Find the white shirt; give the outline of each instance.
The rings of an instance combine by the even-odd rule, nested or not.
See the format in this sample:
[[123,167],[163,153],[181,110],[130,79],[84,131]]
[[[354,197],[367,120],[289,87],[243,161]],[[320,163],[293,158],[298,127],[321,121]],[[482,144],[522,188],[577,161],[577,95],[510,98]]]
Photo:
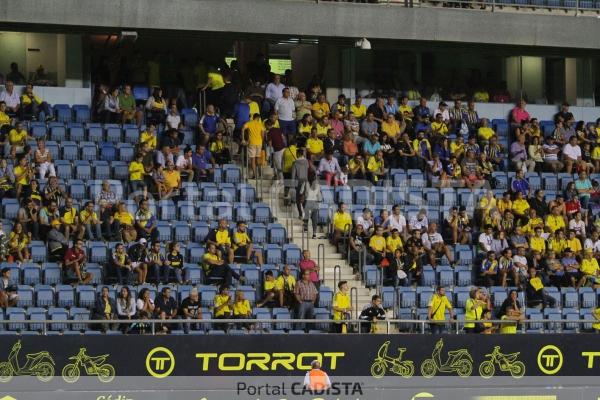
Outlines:
[[179,125],[181,121],[181,117],[178,115],[169,114],[166,118],[166,121],[168,128],[173,129],[178,129]]
[[4,101],[5,102],[7,107],[13,109],[20,104],[20,98],[18,93],[13,89],[13,90],[12,94],[9,94],[6,90],[1,93],[0,94],[0,101]]
[[581,149],[579,145],[572,146],[570,143],[568,143],[564,145],[563,150],[562,150],[564,155],[571,159],[576,160],[580,157],[581,157]]
[[[136,304],[137,308],[139,311],[143,310],[144,306],[144,301],[141,299],[137,299]],[[150,304],[153,305],[154,305],[154,303],[153,299],[150,298],[149,301]]]
[[191,165],[192,165],[192,158],[188,159],[186,159],[184,155],[179,155],[177,159],[176,164],[177,168],[185,169]]
[[544,154],[544,159],[550,161],[554,161],[558,160],[558,153],[553,153],[547,151],[555,151],[559,149],[557,145],[553,144],[552,145],[548,144],[544,144],[543,146]]
[[432,245],[439,243],[443,243],[444,242],[443,238],[439,233],[435,232],[436,233],[426,233],[421,235],[422,242],[424,247],[429,250],[431,249]]
[[289,96],[288,98],[280,97],[275,104],[275,111],[277,112],[279,120],[288,121],[293,121],[294,119],[295,105],[293,100]]
[[[513,263],[518,264],[516,263],[521,264],[527,267],[527,261],[526,257],[517,255],[514,255],[513,258]],[[521,266],[520,268],[522,268]]]
[[273,100],[274,102],[278,100],[278,99],[282,97],[282,92],[285,87],[282,83],[276,84],[272,82],[267,85],[265,93],[265,98]]
[[585,223],[582,219],[578,222],[574,219],[572,219],[569,223],[569,230],[573,230],[577,233],[576,234],[585,236],[586,234],[586,227]]
[[411,231],[415,229],[419,230],[423,230],[423,228],[427,228],[429,224],[426,216],[424,216],[422,220],[418,220],[416,216],[412,216],[409,222],[409,227]]
[[485,252],[491,251],[493,240],[494,240],[493,235],[489,235],[484,232],[480,234],[479,239],[478,241],[481,246]]
[[396,229],[401,233],[402,233],[406,231],[406,221],[405,217],[401,214],[397,216],[393,214],[392,214],[389,219],[389,226],[390,230]]
[[437,109],[436,109],[433,115],[434,119],[437,114],[442,114],[442,117],[444,121],[446,121],[450,119],[449,111],[447,108],[443,111],[442,112],[439,108]]
[[600,239],[593,242],[591,238],[587,238],[589,239],[586,239],[584,245],[584,249],[593,249],[594,252],[600,252]]
[[356,225],[362,225],[365,231],[367,231],[371,228],[373,224],[372,220],[366,220],[363,215],[361,215],[357,218]]

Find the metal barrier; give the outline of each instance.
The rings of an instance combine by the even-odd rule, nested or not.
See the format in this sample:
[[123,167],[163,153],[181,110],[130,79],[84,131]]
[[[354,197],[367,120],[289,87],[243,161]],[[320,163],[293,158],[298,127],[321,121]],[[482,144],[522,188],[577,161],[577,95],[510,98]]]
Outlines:
[[[98,325],[118,327],[123,326],[142,325],[150,327],[149,334],[163,333],[163,329],[158,329],[165,325],[175,325],[177,329],[179,325],[222,326],[226,325],[237,326],[246,326],[250,325],[261,326],[263,330],[269,330],[271,326],[278,326],[285,330],[300,326],[311,326],[320,327],[327,326],[327,331],[333,331],[331,326],[343,322],[352,327],[371,322],[355,318],[341,321],[309,319],[202,319],[198,320],[188,319],[179,319],[163,320],[159,319],[127,320],[22,320],[16,321],[0,320],[0,327],[5,331],[22,331],[22,329],[9,329],[13,326],[28,326],[33,325],[40,328],[31,329],[45,335],[50,331],[62,331],[70,329],[49,329],[53,326],[62,325],[67,327],[78,326],[94,327],[96,331]],[[497,320],[482,320],[476,321],[450,320],[443,321],[391,319],[393,320],[379,320],[378,324],[386,326],[385,332],[378,332],[392,334],[397,332],[395,327],[408,324],[413,326],[412,332],[427,333],[429,326],[433,324],[451,326],[447,333],[454,334],[460,334],[465,323],[490,323],[494,325],[510,324],[514,325],[517,321]],[[568,332],[592,331],[591,325],[600,321],[596,320],[564,320],[542,319],[540,320],[523,320],[518,323],[524,328],[531,325],[537,333],[563,333],[565,325],[569,325]],[[355,333],[368,333],[355,329]],[[545,325],[554,326],[546,329]],[[74,330],[83,330],[80,327]]]
[[353,305],[353,316],[356,320],[358,317],[358,288],[354,286],[350,288],[350,297],[351,305]]
[[320,269],[321,274],[320,278],[322,284],[325,280],[325,247],[323,243],[319,243],[317,249],[317,263]]
[[340,265],[336,265],[334,266],[333,279],[333,290],[335,290],[337,289],[337,285],[341,280],[341,267]]

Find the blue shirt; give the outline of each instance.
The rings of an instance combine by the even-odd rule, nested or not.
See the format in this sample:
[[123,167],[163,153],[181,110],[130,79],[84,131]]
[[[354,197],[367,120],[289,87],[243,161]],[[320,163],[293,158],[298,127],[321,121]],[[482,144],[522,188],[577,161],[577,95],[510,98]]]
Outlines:
[[398,112],[398,107],[395,103],[390,105],[389,103],[386,103],[384,107],[387,113],[396,115],[395,114]]
[[[592,189],[592,185],[590,180],[591,179],[587,178],[583,181],[580,179],[575,180],[575,187],[577,190],[581,190]],[[579,196],[582,197],[590,197],[590,193],[580,193]]]
[[370,141],[366,141],[365,143],[364,141],[363,147],[364,151],[371,155],[375,155],[377,151],[381,149],[381,145],[378,141],[374,143]]
[[248,103],[240,102],[234,106],[234,113],[233,115],[236,122],[235,129],[242,129],[245,123],[250,120],[249,114],[250,112],[250,108]]
[[202,126],[205,132],[212,134],[216,132],[217,128],[217,124],[219,117],[216,115],[211,115],[205,114],[201,119],[200,123]]
[[206,168],[212,167],[211,158],[212,158],[211,154],[209,150],[204,150],[203,154],[201,155],[196,152],[192,155],[192,166],[201,169],[208,169]]
[[527,196],[529,191],[529,186],[528,182],[524,179],[514,179],[511,186],[511,187],[514,193],[519,192],[523,193],[524,196]]
[[422,118],[430,118],[431,116],[431,112],[429,108],[425,106],[425,107],[418,105],[413,109],[413,113],[415,116],[419,116]]

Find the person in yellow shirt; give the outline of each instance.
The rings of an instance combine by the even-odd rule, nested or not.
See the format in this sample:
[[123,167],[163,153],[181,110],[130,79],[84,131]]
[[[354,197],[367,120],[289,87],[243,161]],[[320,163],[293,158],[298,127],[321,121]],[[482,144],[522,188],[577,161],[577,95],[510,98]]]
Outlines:
[[308,151],[310,159],[314,161],[319,160],[323,156],[324,150],[324,145],[322,140],[318,136],[316,128],[313,128],[309,137],[306,142],[306,147]]
[[276,281],[272,270],[267,270],[264,275],[263,288],[263,299],[255,305],[259,308],[264,306],[267,304],[272,302],[275,298],[279,298],[279,294],[276,285]]
[[178,195],[181,187],[181,179],[180,172],[176,169],[174,163],[171,161],[167,161],[167,169],[163,172],[164,180],[165,192],[162,199],[168,198],[174,195]]
[[483,320],[484,310],[488,310],[492,308],[488,298],[479,288],[473,288],[470,292],[467,300],[465,304],[465,321],[464,328],[466,333],[481,333],[483,330],[481,325],[474,322],[466,322],[469,321],[474,321]]
[[28,83],[25,88],[23,95],[21,97],[21,106],[20,111],[21,115],[20,119],[26,119],[26,116],[30,116],[37,120],[44,121],[42,120],[48,121],[53,119],[53,114],[52,109],[49,104],[44,101],[33,92],[33,84]]
[[67,241],[68,241],[73,233],[73,237],[79,240],[83,240],[85,232],[84,226],[80,224],[79,218],[77,210],[73,206],[73,200],[70,196],[65,199],[65,205],[60,211],[60,221],[64,229],[64,234]]
[[496,208],[496,199],[492,190],[488,190],[485,195],[481,197],[479,204],[479,208],[481,211],[483,216],[485,216],[489,215],[491,209]]
[[142,153],[138,153],[133,161],[129,164],[130,186],[132,193],[136,194],[136,198],[140,196],[139,192],[142,191],[141,198],[148,198],[147,186],[144,179],[145,169],[143,163],[143,157],[144,157]]
[[324,116],[321,120],[317,121],[316,125],[315,126],[317,132],[317,136],[322,139],[324,139],[328,137],[328,133],[332,128],[328,117]]
[[450,143],[450,149],[451,153],[457,157],[457,159],[461,159],[464,156],[465,152],[465,145],[463,137],[460,135],[458,135],[457,138]]
[[221,218],[218,222],[218,227],[210,231],[206,238],[207,244],[214,244],[217,248],[223,257],[227,256],[229,264],[233,263],[234,259],[234,252],[232,246],[232,239],[230,233],[229,234],[228,222],[225,218]]
[[543,229],[539,226],[538,225],[535,229],[535,233],[530,239],[530,249],[534,251],[538,251],[543,254],[546,250],[546,242],[544,238],[543,236],[542,238]]
[[16,195],[17,199],[21,199],[22,196],[28,196],[30,193],[30,183],[33,178],[34,180],[34,173],[33,169],[29,163],[26,156],[21,156],[18,160],[18,164],[14,167],[13,172],[15,179],[16,191]]
[[369,241],[369,249],[374,258],[374,265],[381,265],[381,262],[387,257],[386,244],[386,240],[383,234],[383,227],[379,225],[375,229],[375,233],[371,237]]
[[447,136],[449,130],[447,125],[445,121],[443,120],[443,116],[440,112],[435,116],[435,120],[431,123],[431,131],[433,135],[433,137],[443,137]]
[[[332,304],[333,316],[333,320],[338,321],[343,321],[351,319],[350,313],[352,312],[351,302],[350,300],[348,282],[346,281],[340,281],[338,284],[338,290],[333,298]],[[345,323],[335,324],[336,333],[347,333],[347,327]]]
[[594,164],[595,168],[596,171],[600,171],[600,145],[596,145],[593,150],[591,156],[592,160]]
[[577,239],[576,232],[573,230],[569,230],[569,236],[567,240],[567,247],[571,249],[574,254],[577,255],[581,253],[583,249],[582,246],[581,242],[578,237]]
[[352,228],[353,223],[351,214],[347,210],[347,205],[342,202],[338,206],[338,210],[334,213],[332,223],[333,221],[333,227],[332,244],[336,246],[343,235],[347,234]]
[[[431,298],[428,305],[428,320],[433,322],[438,321],[445,321],[446,319],[445,315],[447,310],[448,310],[451,320],[454,319],[454,315],[453,308],[446,295],[444,286],[439,285],[436,289],[436,291]],[[432,334],[441,334],[445,332],[446,328],[445,324],[441,323],[434,323],[430,325]]]
[[243,221],[239,221],[237,224],[237,228],[231,237],[231,243],[234,254],[234,258],[242,258],[245,263],[253,263],[253,255],[256,259],[256,264],[260,267],[263,263],[262,251],[254,251],[252,241],[247,230],[247,224]]
[[6,113],[6,108],[7,110],[6,104],[4,101],[0,101],[0,136],[5,135],[7,132],[8,128],[10,128],[11,121],[11,117]]
[[591,284],[594,289],[600,288],[600,275],[599,277],[600,268],[598,262],[598,260],[593,257],[593,249],[590,248],[585,250],[583,258],[581,262],[580,269],[582,276],[577,285],[577,289],[585,285]]
[[530,206],[528,202],[524,197],[522,192],[517,192],[516,197],[513,201],[511,209],[517,219],[518,220],[522,220],[525,218]]
[[252,175],[249,179],[255,179],[257,176],[257,166],[259,162],[264,141],[265,130],[259,114],[254,114],[252,120],[246,123],[243,128],[244,138],[242,145],[247,147],[248,158],[249,158]]
[[350,110],[357,120],[361,120],[362,119],[366,116],[366,112],[367,108],[366,107],[362,102],[362,97],[360,96],[356,96],[354,104],[351,105],[351,110]]
[[512,201],[510,197],[510,191],[509,193],[508,191],[503,193],[503,197],[497,202],[498,211],[499,211],[501,215],[504,215],[506,210],[512,210],[513,204],[512,206]]
[[486,118],[482,118],[481,123],[481,125],[478,130],[478,135],[480,142],[481,140],[481,145],[486,145],[489,141],[495,134],[494,130],[490,127],[489,126],[489,120]]
[[600,307],[596,307],[598,308],[595,308],[591,315],[594,320],[598,322],[593,323],[592,326],[596,333],[599,333],[600,331]]
[[285,265],[282,272],[278,278],[276,279],[275,286],[278,291],[279,297],[279,307],[290,307],[295,304],[295,298],[294,291],[296,284],[296,278],[292,274],[289,265]]
[[385,165],[383,154],[382,150],[378,150],[374,156],[369,157],[367,164],[367,174],[373,184],[377,184],[378,181],[384,178],[387,172]]
[[561,256],[564,250],[568,247],[564,231],[563,229],[560,229],[555,232],[550,234],[548,238],[548,249],[554,251],[557,256]]
[[125,202],[120,202],[117,207],[117,210],[114,215],[114,220],[118,222],[118,226],[121,231],[122,238],[125,243],[127,243],[135,241],[137,237],[137,232],[134,226],[134,218],[132,214],[128,212]]
[[10,146],[10,153],[12,158],[24,152],[24,147],[27,143],[27,140],[34,140],[34,138],[28,134],[27,130],[23,128],[22,122],[16,122],[15,128],[11,129],[8,135],[8,139]]
[[524,234],[529,235],[534,233],[535,232],[535,228],[539,226],[543,227],[544,223],[543,219],[537,216],[537,212],[534,208],[530,208],[528,214],[528,223],[524,226],[522,228]]
[[[85,228],[86,233],[89,240],[102,240],[101,225],[96,212],[94,210],[94,204],[91,200],[85,203],[84,209],[80,213],[79,217],[81,223]],[[94,227],[95,231],[95,237],[91,228]]]
[[315,102],[312,106],[313,117],[318,120],[319,120],[330,113],[330,106],[328,102],[327,102],[324,94],[319,94],[317,98],[317,102]]
[[551,214],[548,215],[546,219],[545,226],[553,233],[560,229],[565,229],[566,227],[565,222],[563,217],[560,213],[560,207],[556,206],[551,209]]
[[381,125],[381,131],[387,134],[390,139],[394,140],[398,139],[401,134],[401,128],[399,122],[395,118],[393,114],[388,114],[386,119]]
[[6,244],[8,253],[10,255],[13,257],[15,261],[21,262],[26,262],[31,260],[28,245],[31,241],[31,233],[26,232],[23,227],[21,223],[17,221],[8,236],[8,240]]
[[[213,315],[215,319],[227,319],[231,318],[232,314],[233,304],[233,300],[230,295],[229,288],[228,286],[224,285],[220,287],[219,292],[214,298],[214,311]],[[216,324],[217,329],[227,330],[227,324]]]
[[409,104],[409,100],[407,96],[402,96],[398,110],[399,112],[403,117],[405,121],[411,122],[414,117],[414,114],[412,108]]
[[[249,302],[245,297],[245,293],[241,290],[237,290],[235,296],[235,300],[233,304],[233,319],[252,319],[252,309]],[[238,329],[244,328],[249,329],[251,328],[251,324],[236,324]]]
[[146,128],[140,135],[140,145],[142,145],[147,142],[149,147],[151,150],[156,150],[157,144],[156,126],[153,122],[149,122]]
[[290,142],[288,147],[286,147],[283,153],[283,158],[282,169],[285,179],[290,179],[291,175],[292,167],[294,162],[298,157],[298,148],[293,139]]
[[394,228],[391,232],[391,236],[390,234],[386,239],[386,248],[389,253],[394,254],[394,252],[398,249],[403,250],[403,244],[402,239],[398,230],[398,229]]

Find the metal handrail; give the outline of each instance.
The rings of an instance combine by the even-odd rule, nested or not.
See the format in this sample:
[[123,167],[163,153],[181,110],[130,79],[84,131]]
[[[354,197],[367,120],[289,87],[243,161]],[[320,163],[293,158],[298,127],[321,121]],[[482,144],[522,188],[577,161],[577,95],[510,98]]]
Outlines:
[[358,318],[358,288],[354,286],[350,288],[350,297],[351,305],[354,305],[353,310],[353,314],[355,319]]
[[336,265],[334,266],[333,277],[333,289],[336,290],[337,286],[337,285],[341,280],[341,267],[340,265]]
[[[168,320],[156,319],[140,319],[124,320],[119,319],[115,320],[24,320],[20,321],[0,320],[0,326],[13,324],[18,325],[41,325],[43,329],[37,329],[44,333],[50,330],[48,326],[55,325],[115,325],[150,324],[152,333],[156,333],[156,325],[183,324],[187,325],[194,324],[202,325],[215,324],[255,324],[259,325],[270,324],[325,324],[330,325],[338,324],[342,321],[334,320],[300,319],[172,319]],[[497,325],[518,323],[524,326],[531,324],[553,324],[558,325],[575,324],[581,327],[587,324],[599,323],[597,319],[575,320],[554,320],[550,319],[517,321],[509,320],[478,320],[474,321],[456,320],[440,320],[391,319],[378,321],[387,324],[387,333],[392,333],[392,325],[409,324],[418,325],[420,333],[426,333],[428,325],[452,325],[453,329],[447,332],[459,334],[465,323],[491,323]],[[367,323],[371,321],[356,318],[343,321],[348,324]],[[541,327],[542,332],[546,329]]]
[[[320,279],[321,283],[325,283],[325,247],[323,243],[319,243],[317,249],[317,263],[320,269],[321,273]],[[322,258],[321,256],[322,253]]]

